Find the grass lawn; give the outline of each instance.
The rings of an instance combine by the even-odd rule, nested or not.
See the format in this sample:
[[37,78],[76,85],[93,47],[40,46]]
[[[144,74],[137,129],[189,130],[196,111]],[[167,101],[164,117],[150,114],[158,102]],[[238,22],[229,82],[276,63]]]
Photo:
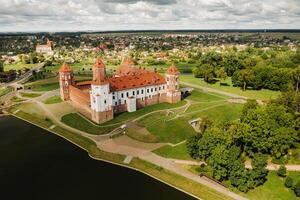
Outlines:
[[[285,179],[280,177],[279,178],[276,172],[269,172],[268,176],[268,180],[266,181],[264,185],[258,187],[253,190],[249,191],[246,195],[249,199],[256,200],[268,200],[272,199],[285,200],[299,200],[300,198],[297,198],[292,190],[285,187],[284,184]],[[300,176],[299,172],[288,172],[288,175],[290,176],[294,179],[294,183],[296,180],[300,180]]]
[[41,96],[41,94],[35,93],[22,93],[24,92],[20,93],[22,97],[31,98],[35,98]]
[[157,137],[156,139],[155,135],[151,134],[143,134],[131,128],[127,128],[125,132],[125,134],[129,137],[138,141],[149,143],[153,143],[158,142]]
[[174,147],[167,145],[164,146],[160,148],[153,151],[155,153],[161,156],[168,158],[180,159],[187,160],[192,160],[192,159],[187,152],[186,143],[183,143]]
[[203,81],[204,80],[200,78],[196,78],[191,74],[184,74],[180,76],[180,80],[183,82],[194,84],[201,86],[208,87],[235,94],[247,97],[252,99],[267,100],[273,99],[277,97],[281,93],[278,91],[273,91],[264,89],[262,90],[249,90],[243,91],[238,87],[233,87],[231,81],[229,77],[225,82],[229,85],[227,86],[220,86],[219,82],[218,82],[214,84],[209,84]]
[[195,90],[191,92],[191,96],[190,94],[186,99],[195,101],[204,102],[219,101],[224,100],[230,98],[228,97],[217,94],[214,94],[202,92]]
[[88,133],[97,135],[101,134],[105,134],[117,127],[117,126],[102,127],[97,125],[93,123],[87,119],[76,113],[71,113],[63,116],[61,120],[64,123],[72,127]]
[[209,200],[227,200],[231,199],[231,198],[222,194],[221,194],[214,190],[206,186],[191,180],[167,170],[155,165],[137,158],[134,158],[130,164],[130,166],[137,168],[154,176],[177,187],[194,195],[202,199]]
[[51,97],[50,97],[43,102],[46,104],[54,104],[62,102],[61,98],[59,97],[61,96],[53,96]]
[[5,95],[8,94],[8,93],[13,91],[13,88],[11,87],[4,87],[6,88],[1,88],[0,91],[0,97]]
[[13,96],[10,100],[14,102],[21,102],[25,100],[23,99],[22,99],[16,96]]
[[33,82],[27,83],[25,86],[26,89],[32,89],[34,91],[49,91],[54,90],[59,88],[59,86],[58,79],[56,77],[52,77],[52,78],[45,79]]
[[195,133],[194,129],[190,126],[186,120],[184,120],[180,119],[180,118],[169,121],[166,120],[170,118],[168,117],[165,112],[159,112],[161,113],[156,113],[145,117],[139,120],[138,123],[139,124],[146,127],[148,131],[152,134],[157,138],[159,142],[167,142],[174,143],[174,144],[182,141],[186,139],[195,134]]
[[111,120],[102,124],[103,125],[118,123],[127,121],[131,119],[133,119],[148,113],[153,111],[166,109],[179,107],[185,105],[186,103],[186,101],[182,101],[175,104],[163,103],[158,104],[149,106],[139,109],[135,112],[125,112],[118,114]]
[[4,71],[14,70],[18,71],[16,70],[21,70],[25,68],[31,69],[32,68],[38,65],[38,63],[36,64],[29,64],[18,63],[14,64],[4,64]]
[[[206,108],[205,105],[200,104],[192,106],[187,110],[186,115],[186,116],[182,117],[188,120],[194,119],[196,118],[201,118],[206,117],[214,122],[214,123],[221,124],[229,121],[238,119],[240,115],[243,106],[242,104],[224,103],[220,102],[222,103],[217,103],[214,105],[210,103],[208,103]],[[207,108],[207,110],[203,109]]]

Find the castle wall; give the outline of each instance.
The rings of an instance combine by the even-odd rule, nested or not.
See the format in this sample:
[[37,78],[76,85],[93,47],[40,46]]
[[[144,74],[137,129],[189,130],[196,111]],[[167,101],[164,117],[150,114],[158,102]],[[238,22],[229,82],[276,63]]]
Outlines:
[[113,119],[114,115],[113,111],[112,109],[107,111],[101,112],[97,112],[93,110],[92,111],[92,120],[97,123],[99,123],[97,124],[103,123],[112,119]]
[[73,103],[78,105],[79,106],[85,106],[89,107],[90,103],[90,97],[89,93],[86,93],[75,87],[71,85],[70,84],[69,89],[70,99]]

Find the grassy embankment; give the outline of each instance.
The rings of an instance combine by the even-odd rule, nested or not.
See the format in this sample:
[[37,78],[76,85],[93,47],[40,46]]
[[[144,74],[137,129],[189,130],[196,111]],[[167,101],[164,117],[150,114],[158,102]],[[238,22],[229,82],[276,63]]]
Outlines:
[[267,89],[257,90],[248,90],[244,91],[240,89],[242,88],[232,86],[231,78],[229,78],[225,81],[221,81],[228,84],[228,86],[221,86],[219,82],[217,82],[213,84],[206,83],[203,79],[199,78],[195,78],[192,74],[184,74],[180,76],[180,80],[183,82],[194,84],[201,86],[208,87],[222,91],[227,92],[246,97],[252,99],[266,100],[267,101],[276,98],[280,93],[279,91],[265,90]]
[[[129,166],[146,173],[158,179],[203,199],[212,200],[219,199],[223,200],[232,199],[228,197],[215,191],[214,190],[203,185],[192,181],[186,178],[152,164],[141,160],[136,158],[134,158]],[[89,154],[89,155],[95,159],[103,160],[111,162],[125,166],[122,162],[125,158],[124,156],[107,152],[101,151],[92,140],[66,130],[58,126],[53,129],[49,131],[61,136],[74,144],[86,150]],[[20,110],[15,115],[18,117],[48,130],[49,127],[54,124],[48,119],[33,113],[30,114]],[[11,108],[10,112],[13,112],[19,109],[17,105],[16,107]]]
[[30,69],[38,65],[39,64],[26,64],[20,63],[16,63],[14,64],[4,64],[4,71],[15,70],[17,70],[15,71],[26,69],[24,68]]

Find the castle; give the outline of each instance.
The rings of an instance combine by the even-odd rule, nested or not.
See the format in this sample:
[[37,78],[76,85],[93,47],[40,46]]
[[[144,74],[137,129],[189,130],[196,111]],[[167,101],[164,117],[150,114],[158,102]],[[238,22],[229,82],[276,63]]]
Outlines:
[[69,66],[64,63],[61,67],[59,71],[60,94],[62,99],[71,103],[78,108],[80,112],[97,123],[103,123],[114,118],[114,114],[127,111],[128,112],[134,112],[138,109],[146,106],[161,103],[161,102],[176,103],[181,100],[181,93],[179,89],[179,72],[175,66],[173,65],[167,69],[165,78],[157,72],[136,67],[131,59],[126,59],[120,66],[114,75],[111,77],[106,74],[106,67],[102,60],[98,58],[92,68],[93,73],[93,77],[91,81],[78,82],[74,80],[73,72]]

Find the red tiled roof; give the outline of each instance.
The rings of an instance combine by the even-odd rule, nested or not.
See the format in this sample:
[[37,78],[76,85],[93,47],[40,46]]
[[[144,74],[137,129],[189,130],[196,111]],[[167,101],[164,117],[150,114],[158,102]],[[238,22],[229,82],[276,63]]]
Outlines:
[[110,87],[112,91],[117,91],[135,88],[148,86],[155,85],[165,84],[165,78],[159,74],[151,71],[146,71],[145,69],[144,73],[142,73],[135,75],[123,76],[119,77],[115,77],[107,79],[110,84]]
[[94,67],[99,68],[105,68],[105,64],[103,62],[100,58],[97,58],[95,63],[94,66]]
[[180,74],[180,73],[176,67],[174,66],[176,65],[171,65],[167,70],[167,72],[165,73],[172,75],[176,75]]
[[65,63],[64,62],[59,71],[60,72],[71,72],[72,71],[70,67]]

